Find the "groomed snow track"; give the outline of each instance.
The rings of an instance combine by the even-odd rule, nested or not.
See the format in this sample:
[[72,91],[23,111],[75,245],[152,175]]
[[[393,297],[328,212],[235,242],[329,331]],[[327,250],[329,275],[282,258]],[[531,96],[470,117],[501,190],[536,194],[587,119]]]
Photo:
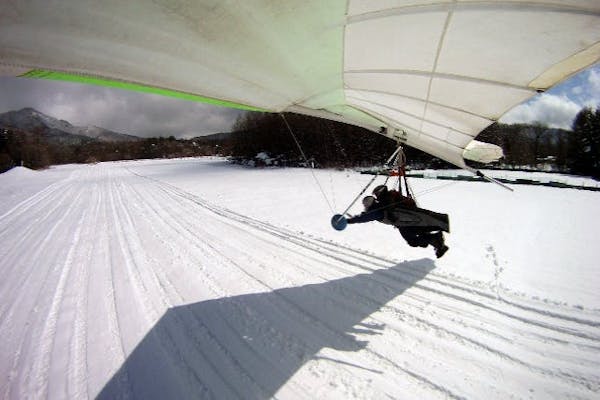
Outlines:
[[80,167],[66,179],[50,185],[0,216],[0,394],[5,399],[37,398],[244,399],[287,398],[481,398],[598,398],[600,391],[600,313],[510,295],[488,286],[437,273],[433,259],[400,262],[263,222],[222,207],[165,182],[145,176],[121,163]]

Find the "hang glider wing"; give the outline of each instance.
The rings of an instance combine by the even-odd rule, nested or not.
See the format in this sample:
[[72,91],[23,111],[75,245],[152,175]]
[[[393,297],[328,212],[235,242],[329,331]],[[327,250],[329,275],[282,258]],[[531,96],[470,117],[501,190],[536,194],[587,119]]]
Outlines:
[[253,110],[292,111],[351,123],[398,139],[459,166],[465,166],[463,158],[492,159],[498,149],[480,146],[473,139],[479,132],[516,105],[600,60],[600,3],[596,0],[501,0],[497,1],[387,0],[296,0],[280,1],[258,0],[135,0],[102,2],[90,0],[29,0],[0,2],[0,74],[82,82],[142,91]]

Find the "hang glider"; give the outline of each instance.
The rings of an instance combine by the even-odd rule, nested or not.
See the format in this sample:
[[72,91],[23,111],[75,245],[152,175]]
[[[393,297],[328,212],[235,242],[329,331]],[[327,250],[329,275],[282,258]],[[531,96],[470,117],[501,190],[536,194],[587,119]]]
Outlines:
[[251,110],[291,111],[359,125],[415,147],[464,168],[465,158],[488,162],[502,155],[498,147],[473,141],[479,132],[516,105],[600,60],[600,3],[596,0],[463,1],[421,0],[279,0],[135,0],[106,2],[87,0],[32,0],[0,2],[0,74],[80,82],[130,89]]

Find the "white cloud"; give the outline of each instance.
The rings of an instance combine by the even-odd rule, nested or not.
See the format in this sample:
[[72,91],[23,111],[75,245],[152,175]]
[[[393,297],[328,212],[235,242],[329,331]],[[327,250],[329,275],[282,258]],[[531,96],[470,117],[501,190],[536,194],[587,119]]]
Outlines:
[[570,129],[573,121],[576,115],[581,109],[582,105],[578,104],[564,95],[543,94],[527,102],[516,107],[502,117],[499,122],[510,124],[515,123],[529,123],[538,122],[554,128]]
[[594,68],[589,71],[588,80],[590,84],[591,89],[595,92],[596,95],[600,94],[600,67],[596,67],[598,68]]
[[580,86],[576,86],[571,89],[571,93],[577,96],[579,96],[585,93],[584,90],[585,90],[583,86],[579,85]]
[[578,112],[585,107],[596,108],[600,106],[600,66],[596,65],[576,75],[545,93],[534,98],[514,108],[499,120],[503,123],[531,123],[538,122],[551,127],[567,129],[571,129],[573,120]]
[[62,82],[47,81],[18,78],[0,78],[0,93],[9,95],[0,95],[0,113],[27,107],[32,107],[50,116],[66,120],[75,125],[94,125],[120,132],[144,137],[155,136],[165,136],[188,137],[228,131],[241,111],[227,108],[192,102],[155,95],[108,88]]
[[600,66],[596,66],[584,71],[570,80],[574,83],[569,92],[571,98],[583,107],[597,108],[600,104]]

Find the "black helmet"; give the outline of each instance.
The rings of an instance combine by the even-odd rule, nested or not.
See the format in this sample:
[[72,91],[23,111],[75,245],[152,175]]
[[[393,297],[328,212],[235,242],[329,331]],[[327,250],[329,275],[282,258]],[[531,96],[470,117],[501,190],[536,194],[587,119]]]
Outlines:
[[372,196],[367,196],[363,198],[362,202],[365,209],[366,209],[372,206],[375,201],[375,198]]
[[388,189],[386,185],[380,185],[374,188],[372,193],[377,197],[381,196],[383,194],[387,193]]

